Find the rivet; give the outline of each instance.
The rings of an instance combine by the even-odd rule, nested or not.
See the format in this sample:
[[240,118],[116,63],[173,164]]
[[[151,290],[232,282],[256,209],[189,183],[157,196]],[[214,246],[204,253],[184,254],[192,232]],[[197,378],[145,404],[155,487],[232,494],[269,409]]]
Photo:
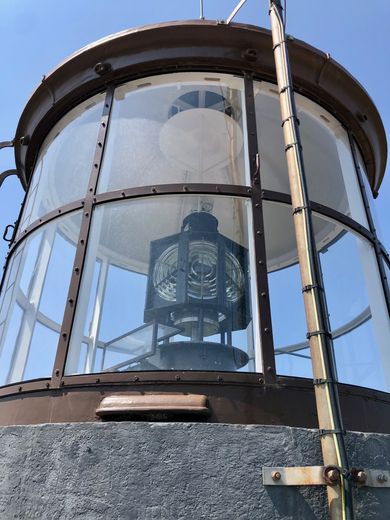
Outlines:
[[73,304],[74,302],[75,301],[71,298],[69,298],[68,301],[69,304]]
[[259,202],[258,204],[257,202],[255,205],[256,208],[259,208],[260,206]]
[[274,471],[271,476],[274,481],[279,481],[281,478],[281,473],[278,471]]
[[261,235],[261,231],[257,230],[259,231],[256,231],[257,236],[258,235]]
[[218,376],[217,379],[218,382],[222,382],[223,380],[224,379],[220,376]]
[[77,266],[74,270],[74,272],[79,273],[79,269]]
[[63,381],[61,381],[61,386],[64,386],[65,384],[65,382]]
[[133,380],[135,381],[133,382],[138,382],[139,381],[139,377],[138,376],[134,376]]
[[184,191],[188,191],[188,187],[186,186],[184,186],[183,189]]
[[58,369],[55,370],[55,375],[58,376],[59,376],[60,372],[60,370]]
[[106,123],[104,122],[102,122],[102,126],[105,127],[106,127]]
[[262,297],[266,297],[266,292],[262,292],[261,295]]
[[102,147],[102,142],[98,142],[98,146],[101,147]]
[[365,471],[363,470],[359,470],[356,475],[356,481],[360,483],[362,483],[366,482],[367,478],[367,475]]
[[124,197],[125,197],[126,193],[125,195],[125,192],[121,192],[121,196]]
[[96,162],[94,165],[95,168],[98,168],[98,164]]
[[67,337],[67,333],[63,332],[65,333],[62,333],[63,340],[64,339],[68,338]]
[[50,387],[50,383],[48,381],[46,384],[46,388],[49,388]]
[[85,217],[88,217],[89,216],[89,212],[86,212],[85,215]]
[[264,328],[264,332],[267,333],[269,333],[269,328],[265,327],[267,328]]
[[263,265],[265,263],[261,260],[259,260],[258,263],[259,265]]
[[157,191],[158,190],[154,187],[152,187],[151,191],[153,192],[151,193],[156,193]]
[[96,383],[100,383],[100,378],[97,378],[96,381]]
[[18,386],[20,387],[18,389],[20,393],[22,390],[22,386]]
[[91,188],[90,186],[89,191],[92,192],[93,190],[92,186]]
[[80,244],[84,244],[84,239],[81,239],[80,242]]
[[60,208],[58,211],[59,215],[60,214],[62,210]]
[[176,381],[180,381],[180,379],[181,379],[179,375],[176,375],[175,378]]
[[263,378],[259,378],[258,382],[261,384],[265,383],[264,382],[264,379]]

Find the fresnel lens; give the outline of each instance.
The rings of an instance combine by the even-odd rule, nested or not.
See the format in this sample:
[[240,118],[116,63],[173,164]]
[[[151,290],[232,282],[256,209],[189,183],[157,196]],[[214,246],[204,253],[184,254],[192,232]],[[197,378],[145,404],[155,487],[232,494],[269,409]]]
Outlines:
[[247,270],[248,266],[247,249],[218,233],[218,220],[211,214],[204,211],[198,211],[190,214],[184,218],[180,233],[151,242],[147,295],[144,316],[145,322],[170,327],[183,341],[169,342],[168,338],[156,348],[152,359],[148,360],[163,369],[191,367],[196,370],[213,370],[218,369],[234,370],[243,366],[248,362],[247,354],[232,346],[232,331],[245,329],[249,322],[248,288]]

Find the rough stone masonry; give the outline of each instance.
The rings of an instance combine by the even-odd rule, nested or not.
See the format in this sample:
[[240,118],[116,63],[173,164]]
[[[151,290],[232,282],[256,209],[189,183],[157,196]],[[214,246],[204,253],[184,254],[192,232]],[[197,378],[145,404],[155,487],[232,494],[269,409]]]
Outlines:
[[[1,455],[0,462],[0,519],[123,520],[293,520],[322,520],[328,518],[325,487],[263,487],[262,482],[262,466],[320,465],[321,461],[318,431],[280,426],[253,426],[197,423],[106,422],[102,423],[50,424],[0,428]],[[365,468],[390,469],[390,435],[349,433],[346,440],[352,465]],[[363,488],[356,491],[356,520],[390,520],[390,489]]]

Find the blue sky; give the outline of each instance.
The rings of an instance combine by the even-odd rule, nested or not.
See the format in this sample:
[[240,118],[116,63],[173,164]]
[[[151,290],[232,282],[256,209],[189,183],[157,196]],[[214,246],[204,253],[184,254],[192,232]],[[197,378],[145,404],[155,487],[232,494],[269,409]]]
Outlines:
[[[127,0],[68,0],[64,3],[51,0],[0,0],[0,39],[2,51],[2,80],[0,84],[1,113],[0,118],[0,140],[8,140],[13,138],[19,117],[31,93],[40,82],[42,77],[67,56],[81,47],[108,34],[139,25],[179,19],[199,18],[199,0],[145,0],[138,2]],[[355,76],[371,95],[382,116],[388,136],[390,135],[390,102],[388,92],[390,76],[390,41],[388,37],[390,14],[390,2],[386,0],[353,0],[339,1],[287,0],[287,32],[329,53]],[[18,214],[23,194],[15,177],[6,180],[0,193],[0,230],[15,220]],[[383,241],[388,248],[390,244],[390,230],[388,225],[390,194],[390,172],[388,172],[375,205]],[[248,0],[235,20],[269,28],[268,9],[268,0]],[[204,0],[204,14],[207,19],[226,19],[236,4],[237,0]],[[13,152],[9,149],[0,151],[0,171],[14,167]],[[8,246],[1,240],[0,249],[0,259],[4,258]]]

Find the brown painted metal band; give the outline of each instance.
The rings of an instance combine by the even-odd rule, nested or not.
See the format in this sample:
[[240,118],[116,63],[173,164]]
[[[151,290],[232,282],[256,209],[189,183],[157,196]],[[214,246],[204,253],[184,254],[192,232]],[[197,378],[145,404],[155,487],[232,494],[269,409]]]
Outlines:
[[146,186],[124,189],[98,194],[94,198],[94,203],[99,204],[107,202],[146,197],[152,197],[158,195],[176,195],[199,194],[221,195],[237,197],[250,197],[253,189],[249,186],[226,184],[188,183],[184,184],[177,184],[170,184]]
[[82,208],[84,205],[84,199],[80,199],[55,209],[34,221],[27,227],[18,233],[9,251],[12,252],[19,243],[33,232],[41,227],[57,218]]
[[[0,395],[0,425],[31,424],[63,422],[82,422],[97,421],[96,410],[104,396],[120,393],[139,395],[143,393],[186,393],[206,395],[209,405],[210,415],[206,418],[207,422],[282,425],[311,428],[318,428],[312,381],[308,379],[285,377],[279,377],[274,385],[266,385],[261,380],[261,374],[200,372],[173,372],[128,374],[101,374],[65,377],[63,388],[49,388],[49,380],[36,381],[20,385],[21,391],[16,384],[14,395]],[[339,384],[340,398],[346,429],[365,432],[390,433],[390,394],[353,386]],[[139,378],[134,382],[133,377]]]

